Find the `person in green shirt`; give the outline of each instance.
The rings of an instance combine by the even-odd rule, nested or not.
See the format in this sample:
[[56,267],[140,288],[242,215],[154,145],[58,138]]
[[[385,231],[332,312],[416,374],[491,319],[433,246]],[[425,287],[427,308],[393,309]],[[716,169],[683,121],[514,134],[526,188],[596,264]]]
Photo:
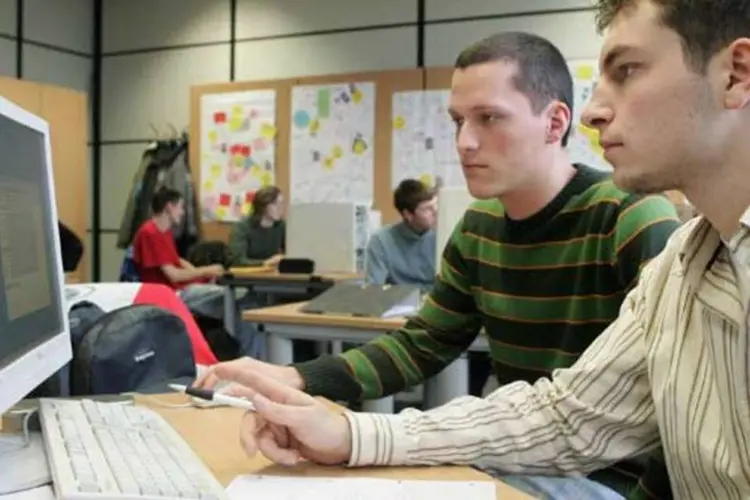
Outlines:
[[251,214],[234,224],[231,231],[228,245],[232,256],[232,265],[239,267],[243,266],[276,265],[285,251],[285,237],[286,227],[283,219],[284,209],[284,201],[282,191],[277,186],[267,186],[258,190],[253,197]]
[[[669,236],[679,225],[675,206],[664,196],[631,195],[615,187],[608,174],[570,161],[566,148],[573,116],[573,81],[565,58],[551,42],[530,33],[504,32],[482,40],[464,50],[457,58],[451,87],[450,114],[456,126],[457,146],[469,192],[478,200],[465,213],[445,247],[436,284],[418,314],[398,330],[350,351],[284,367],[245,358],[209,370],[195,385],[209,388],[217,382],[217,371],[235,380],[244,372],[259,373],[307,393],[341,401],[384,397],[426,381],[468,350],[481,331],[487,336],[496,379],[502,385],[518,381],[534,382],[558,368],[569,367],[616,317],[626,294],[637,282],[640,269],[662,250]],[[657,455],[611,466],[586,478],[505,476],[500,479],[541,498],[640,498],[639,480],[665,473]],[[275,451],[257,440],[256,416],[250,414],[244,419],[243,432],[246,448],[273,455]]]

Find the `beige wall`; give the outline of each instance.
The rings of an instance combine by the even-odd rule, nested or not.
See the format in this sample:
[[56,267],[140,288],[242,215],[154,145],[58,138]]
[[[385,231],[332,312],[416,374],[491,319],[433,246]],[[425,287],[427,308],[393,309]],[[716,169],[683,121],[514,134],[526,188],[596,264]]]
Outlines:
[[[102,279],[116,279],[122,255],[115,247],[115,234],[125,203],[128,185],[151,133],[149,123],[164,128],[168,122],[180,129],[188,125],[188,91],[193,84],[230,80],[230,1],[198,0],[174,0],[104,0],[104,10],[101,204],[100,209],[103,233],[101,237]],[[417,67],[417,0],[238,0],[235,74],[238,81],[331,73]],[[526,30],[548,37],[570,58],[596,57],[600,42],[594,30],[594,17],[587,0],[426,0],[425,65],[449,65],[464,46],[487,34],[503,30]]]
[[[17,78],[17,51],[20,34],[22,79],[30,80],[74,89],[89,94],[92,85],[93,51],[93,0],[24,0],[23,25],[21,34],[17,32],[17,0],[0,0],[0,75]],[[85,235],[88,250],[90,248],[90,235]],[[86,168],[90,167],[90,155],[86,156]],[[89,113],[92,107],[88,105]]]

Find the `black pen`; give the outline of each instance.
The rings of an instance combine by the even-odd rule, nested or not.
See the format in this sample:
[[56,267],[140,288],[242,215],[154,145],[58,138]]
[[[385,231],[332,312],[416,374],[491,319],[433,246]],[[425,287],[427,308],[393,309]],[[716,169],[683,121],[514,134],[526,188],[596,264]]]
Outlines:
[[174,384],[169,384],[169,387],[174,390],[203,400],[216,402],[216,403],[247,410],[254,411],[255,409],[253,403],[245,399],[225,395],[211,390],[199,389],[182,385]]

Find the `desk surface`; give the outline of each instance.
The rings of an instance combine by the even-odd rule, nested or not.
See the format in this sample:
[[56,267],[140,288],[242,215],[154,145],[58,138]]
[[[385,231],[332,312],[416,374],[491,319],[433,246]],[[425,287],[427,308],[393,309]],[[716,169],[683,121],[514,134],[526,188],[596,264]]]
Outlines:
[[[400,479],[482,481],[492,480],[486,475],[467,467],[373,468],[350,469],[309,465],[292,468],[285,468],[273,465],[260,455],[250,460],[243,452],[239,444],[239,427],[243,411],[231,408],[212,408],[208,409],[186,408],[165,408],[162,404],[179,404],[188,401],[183,395],[171,394],[152,396],[138,396],[136,401],[160,413],[181,435],[210,469],[220,482],[226,486],[238,475],[254,474],[293,475],[336,477],[349,476]],[[530,500],[528,496],[500,482],[496,482],[497,500]]]
[[230,268],[229,272],[233,274],[235,278],[256,278],[264,280],[293,281],[308,281],[313,276],[326,280],[340,281],[362,279],[362,274],[351,272],[336,272],[307,274],[291,273],[279,273],[275,268],[261,267],[238,267],[236,268]]
[[327,314],[304,313],[298,310],[308,302],[300,302],[243,311],[243,320],[248,322],[305,325],[312,325],[334,327],[343,327],[359,329],[377,330],[387,332],[400,328],[407,321],[401,317],[384,319]]

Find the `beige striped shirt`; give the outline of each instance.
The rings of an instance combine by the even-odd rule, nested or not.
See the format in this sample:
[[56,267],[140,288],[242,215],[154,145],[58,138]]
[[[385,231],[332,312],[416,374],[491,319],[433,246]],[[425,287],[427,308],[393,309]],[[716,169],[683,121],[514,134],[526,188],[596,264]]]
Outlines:
[[[407,410],[397,415],[347,413],[352,432],[351,466],[375,465],[478,464],[510,474],[583,475],[620,460],[639,455],[657,446],[661,437],[675,498],[730,499],[750,498],[750,406],[748,358],[749,348],[746,317],[729,251],[706,219],[696,218],[674,233],[663,253],[644,268],[639,285],[627,296],[618,319],[600,336],[571,368],[556,371],[551,379],[540,379],[536,384],[514,383],[500,388],[485,399],[465,396],[432,411]],[[750,246],[750,230],[744,223],[733,241],[738,241],[731,258]]]

